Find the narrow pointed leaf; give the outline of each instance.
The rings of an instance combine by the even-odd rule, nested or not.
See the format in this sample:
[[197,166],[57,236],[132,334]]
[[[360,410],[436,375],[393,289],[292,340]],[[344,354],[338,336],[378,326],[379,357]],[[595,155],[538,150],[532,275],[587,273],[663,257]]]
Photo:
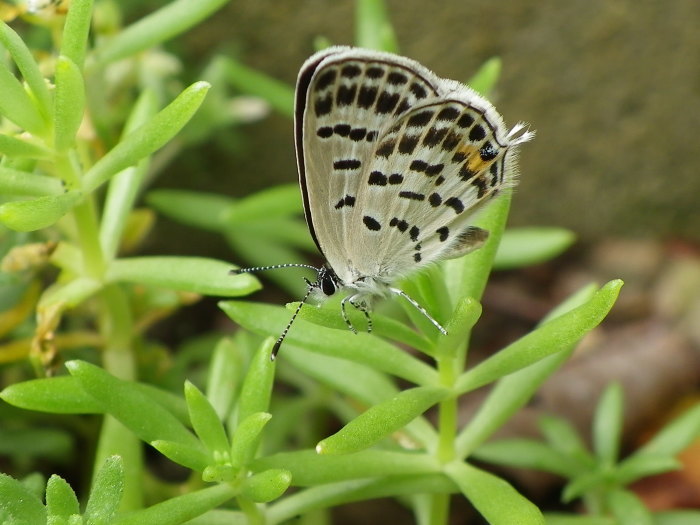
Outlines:
[[67,519],[72,515],[80,513],[80,506],[75,493],[68,483],[64,479],[59,476],[54,474],[49,478],[46,488],[46,507],[50,516],[57,516]]
[[390,399],[372,407],[346,425],[336,433],[318,443],[316,449],[319,454],[346,454],[366,449],[398,430],[422,414],[429,408],[447,397],[450,393],[447,389],[428,387],[417,387],[402,392]]
[[46,523],[47,516],[45,507],[39,497],[21,482],[3,473],[0,473],[0,518],[4,523],[13,524],[41,524]]
[[2,63],[0,63],[0,92],[2,95],[0,98],[0,115],[4,116],[21,128],[28,131],[34,135],[40,136],[46,131],[46,123],[35,103],[27,93],[21,83],[7,67]]
[[204,395],[190,382],[186,380],[185,387],[185,395],[193,428],[195,432],[207,449],[213,454],[224,454],[228,455],[229,449],[229,443],[223,425],[215,411]]
[[464,495],[491,525],[545,525],[545,519],[537,507],[516,491],[510,484],[494,475],[464,463],[451,463],[445,467],[445,472],[458,486]]
[[245,466],[252,460],[255,455],[262,430],[272,416],[268,413],[262,412],[258,412],[250,415],[241,421],[237,427],[232,438],[231,453],[231,462],[236,466]]
[[144,441],[149,443],[159,439],[174,441],[197,448],[201,447],[199,441],[176,419],[174,415],[135,387],[132,383],[121,380],[109,374],[97,366],[80,361],[68,361],[66,366],[73,377],[77,378],[83,388],[103,405],[105,411],[112,415]]
[[9,228],[18,231],[33,231],[53,225],[75,205],[82,197],[82,193],[77,191],[72,191],[59,195],[49,195],[30,200],[8,202],[0,206],[0,222]]
[[611,466],[616,463],[619,452],[620,442],[623,423],[623,394],[620,384],[612,383],[605,390],[597,406],[593,422],[593,445],[595,453],[603,465]]
[[64,151],[73,146],[78,129],[82,121],[85,105],[85,90],[82,75],[77,65],[65,56],[59,56],[56,65],[56,83],[54,103],[54,143],[58,151]]
[[113,519],[117,512],[124,490],[124,468],[123,461],[120,456],[111,456],[105,460],[103,464],[98,471],[94,481],[86,507],[84,517],[88,523],[112,523]]
[[184,90],[178,97],[146,123],[136,129],[93,165],[85,174],[83,184],[85,191],[92,191],[108,180],[112,176],[126,168],[135,165],[143,158],[159,149],[174,137],[190,119],[202,103],[209,88],[208,84],[204,82],[196,82]]
[[285,492],[290,485],[292,480],[291,474],[288,470],[282,469],[270,469],[254,475],[246,479],[242,487],[242,496],[257,503],[264,503],[269,502],[278,498]]
[[207,295],[224,296],[228,297],[246,295],[261,288],[259,283],[252,275],[229,275],[233,265],[219,260],[196,257],[158,256],[123,258],[114,261],[108,270],[107,279],[112,282],[132,282]]

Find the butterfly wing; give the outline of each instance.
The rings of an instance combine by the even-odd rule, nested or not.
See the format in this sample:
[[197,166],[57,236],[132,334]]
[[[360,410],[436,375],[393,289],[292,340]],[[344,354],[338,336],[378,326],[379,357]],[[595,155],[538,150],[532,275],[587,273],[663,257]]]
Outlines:
[[366,276],[388,283],[434,261],[462,255],[482,245],[488,233],[469,224],[474,212],[504,188],[512,186],[515,180],[514,157],[516,145],[529,139],[529,133],[516,138],[507,133],[501,117],[487,100],[458,82],[441,79],[415,61],[390,54],[352,48],[331,48],[310,58],[300,72],[297,93],[297,156],[307,221],[318,247],[343,282],[349,283]]
[[318,247],[343,282],[351,282],[357,276],[352,274],[352,257],[356,251],[350,236],[354,230],[350,222],[360,186],[379,137],[386,132],[387,125],[422,101],[436,97],[439,79],[427,69],[415,62],[392,54],[347,47],[333,47],[313,55],[302,67],[297,84],[295,116],[297,159],[307,224]]

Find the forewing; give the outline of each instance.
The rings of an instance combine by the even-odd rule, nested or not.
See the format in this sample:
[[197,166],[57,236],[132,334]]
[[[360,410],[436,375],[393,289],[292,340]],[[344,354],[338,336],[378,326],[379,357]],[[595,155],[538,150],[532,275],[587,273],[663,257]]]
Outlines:
[[[297,85],[296,104],[296,137],[298,166],[307,222],[318,247],[342,280],[348,283],[359,276],[353,265],[353,257],[362,247],[367,228],[367,220],[360,229],[349,222],[357,217],[358,195],[367,181],[367,174],[375,170],[377,140],[403,115],[422,102],[435,99],[440,79],[417,62],[391,54],[353,48],[335,47],[313,55],[302,68]],[[378,205],[376,198],[369,198],[367,204]],[[389,192],[377,198],[396,198]],[[379,161],[384,166],[391,159],[385,158]]]

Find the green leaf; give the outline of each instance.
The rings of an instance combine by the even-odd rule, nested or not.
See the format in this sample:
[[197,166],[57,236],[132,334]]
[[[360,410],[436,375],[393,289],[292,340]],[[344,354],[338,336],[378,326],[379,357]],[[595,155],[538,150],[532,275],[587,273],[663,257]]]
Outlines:
[[194,431],[201,440],[204,445],[212,454],[216,458],[220,458],[220,461],[228,461],[229,443],[223,425],[214,409],[204,395],[191,382],[185,381],[185,396],[188,406],[190,417]]
[[294,91],[292,87],[228,57],[220,57],[219,60],[227,81],[230,85],[244,93],[260,97],[278,112],[284,116],[293,117],[294,97]]
[[594,450],[602,465],[610,467],[616,463],[618,457],[623,421],[623,394],[621,386],[617,383],[611,383],[605,390],[597,406],[593,421],[592,437]]
[[617,525],[616,521],[613,518],[600,516],[582,515],[576,515],[560,513],[546,513],[545,517],[547,525]]
[[596,461],[588,451],[584,443],[575,428],[567,421],[558,417],[548,416],[543,416],[539,418],[538,423],[540,430],[551,447],[556,450],[568,456],[575,457],[587,463],[589,467],[593,467]]
[[589,493],[593,493],[607,486],[610,479],[610,472],[605,472],[598,470],[592,470],[578,476],[569,482],[565,487],[562,494],[562,502],[568,503],[577,498],[584,496]]
[[170,498],[162,502],[147,508],[129,513],[113,520],[109,525],[177,524],[185,522],[199,516],[212,509],[216,508],[237,495],[235,488],[228,484],[224,483],[202,489],[179,496]]
[[105,460],[95,476],[86,507],[84,517],[87,523],[102,524],[107,524],[112,523],[119,507],[124,490],[124,481],[125,474],[123,462],[121,456],[111,456]]
[[9,69],[2,63],[0,63],[0,93],[2,93],[2,97],[0,97],[0,114],[20,127],[37,136],[42,136],[46,130],[46,123],[35,103],[27,93],[21,83]]
[[107,40],[95,50],[98,66],[102,67],[108,64],[135,54],[157,45],[183,33],[200,22],[225,5],[228,0],[201,0],[194,2],[187,0],[175,0],[124,29],[113,37]]
[[478,70],[469,80],[467,84],[478,93],[484,96],[487,96],[489,92],[493,90],[500,76],[502,67],[502,60],[498,57],[492,57],[485,61]]
[[290,485],[292,480],[291,474],[288,470],[282,469],[271,469],[254,475],[246,479],[242,487],[242,497],[258,503],[264,503],[269,502],[278,498],[285,492]]
[[324,439],[317,444],[316,449],[319,454],[347,454],[368,448],[401,428],[422,414],[429,408],[447,397],[449,393],[448,389],[429,387],[418,387],[403,391],[392,398],[370,408],[330,437]]
[[105,412],[111,414],[141,439],[148,443],[159,439],[173,441],[197,448],[201,448],[199,441],[168,411],[129,382],[121,380],[109,374],[100,368],[82,361],[73,360],[66,363],[66,367],[73,377],[77,378],[83,388],[103,405]]
[[645,454],[654,455],[664,455],[673,456],[686,449],[691,443],[697,439],[700,434],[700,402],[668,424],[634,454],[637,455]]
[[303,450],[281,453],[258,458],[252,461],[249,466],[255,472],[261,472],[269,469],[280,468],[288,469],[292,474],[294,486],[310,486],[325,485],[347,480],[382,477],[385,481],[389,477],[404,476],[414,476],[421,480],[425,475],[439,473],[441,468],[436,459],[426,454],[414,451],[404,452],[370,449],[351,454],[337,455],[320,455],[311,450]]
[[303,212],[300,192],[298,184],[286,184],[263,190],[241,199],[234,201],[226,212],[225,221],[229,224],[246,221],[252,222],[274,218],[285,218],[291,215],[299,215]]
[[358,0],[356,4],[355,25],[356,29],[355,36],[355,44],[360,47],[397,53],[399,48],[396,36],[388,16],[387,10],[383,0]]
[[455,462],[445,466],[445,472],[459,487],[461,491],[487,521],[492,525],[545,525],[545,520],[538,508],[515,490],[512,486],[502,479],[465,463]]
[[242,379],[242,372],[245,368],[246,360],[245,351],[240,343],[233,339],[225,337],[219,340],[213,352],[208,372],[206,396],[214,408],[220,420],[225,420],[229,415]]
[[35,60],[32,53],[18,34],[4,22],[0,22],[0,43],[9,52],[33,95],[39,107],[39,111],[46,117],[50,114],[51,99],[47,85],[39,66]]
[[550,260],[567,250],[576,240],[575,234],[569,230],[558,228],[533,227],[529,228],[517,228],[505,230],[494,261],[494,268],[500,270],[511,269],[529,266]]
[[82,75],[78,66],[66,56],[60,56],[56,63],[54,109],[54,143],[57,151],[64,151],[74,146],[76,134],[82,121],[85,107],[85,90]]
[[0,398],[11,405],[26,409],[61,414],[96,414],[102,412],[102,405],[85,391],[77,379],[69,376],[61,376],[45,379],[36,379],[13,384],[4,389],[0,394]]
[[[419,384],[428,385],[438,385],[438,379],[435,370],[402,350],[374,336],[364,333],[353,334],[348,330],[334,330],[314,325],[298,320],[286,336],[286,343],[317,353],[350,360]],[[289,313],[284,309],[258,303],[231,301],[218,303],[226,314],[245,328],[261,335],[280,334],[289,321]],[[285,352],[283,343],[281,353]]]
[[56,195],[63,192],[63,186],[60,180],[55,178],[43,175],[10,168],[4,166],[0,166],[0,194],[7,197],[12,196],[35,196]]
[[0,134],[0,154],[4,155],[10,158],[24,158],[45,159],[51,157],[52,152],[41,145],[30,142],[24,139],[20,139],[4,134]]
[[[372,313],[372,335],[386,337],[427,353],[432,353],[433,344],[426,337],[410,328],[403,323],[392,318]],[[347,330],[347,326],[339,312],[339,306],[334,303],[317,308],[307,307],[301,309],[298,318],[303,319],[318,325],[341,330]],[[350,308],[347,313],[354,327],[364,327],[366,323],[364,315],[355,308]],[[290,303],[287,308],[293,312],[300,303]]]
[[3,473],[0,473],[0,522],[10,524],[41,524],[46,523],[47,516],[45,507],[40,499],[28,488],[22,483]]
[[204,452],[201,447],[193,447],[183,443],[164,440],[156,440],[149,443],[159,452],[174,462],[196,472],[204,472],[207,467],[212,463],[213,459],[211,455]]
[[623,282],[619,280],[614,280],[604,286],[586,303],[558,317],[547,322],[465,373],[457,381],[455,387],[458,392],[463,393],[488,383],[498,378],[514,372],[573,345],[602,321],[614,304]]
[[545,471],[565,477],[573,477],[581,473],[585,466],[566,455],[551,448],[543,443],[527,439],[504,439],[483,444],[475,450],[471,456],[479,460],[506,466]]
[[265,426],[272,417],[269,413],[263,412],[257,412],[250,415],[243,419],[237,427],[232,437],[231,454],[231,461],[233,465],[241,467],[246,465],[254,458],[260,438],[260,434]]
[[698,523],[700,523],[700,511],[694,510],[679,510],[673,511],[658,512],[654,514],[654,525],[688,525]]
[[260,288],[258,281],[252,276],[247,274],[239,275],[229,275],[233,265],[219,260],[196,257],[157,256],[116,259],[111,265],[107,273],[107,280],[111,282],[131,282],[208,295],[225,296],[230,297],[250,294]]
[[80,514],[80,506],[74,491],[64,479],[54,473],[48,480],[46,488],[46,508],[50,517],[61,517],[67,520],[71,515]]
[[33,231],[53,225],[75,205],[84,195],[78,191],[70,191],[60,195],[49,195],[30,200],[14,201],[0,205],[0,222],[9,228],[18,231]]
[[[149,158],[141,160],[136,166],[127,168],[116,174],[109,182],[100,229],[100,244],[106,259],[112,260],[116,255],[135,202],[143,185],[144,179],[150,166]],[[126,136],[152,118],[157,110],[156,96],[152,90],[146,89],[140,95],[133,107],[121,136]]]
[[683,466],[681,462],[672,457],[664,455],[638,454],[634,454],[620,463],[615,473],[615,477],[619,486],[624,486],[644,477],[648,477],[673,470],[680,470]]
[[655,521],[651,513],[645,506],[643,502],[633,493],[625,490],[616,490],[609,494],[607,499],[611,510],[619,525],[654,525]]
[[[549,321],[534,332],[513,344],[517,345],[535,334],[531,341],[527,342],[525,353],[535,350],[536,345],[540,344],[547,348],[561,344],[569,345],[558,348],[559,352],[549,356],[519,371],[501,379],[489,394],[487,399],[479,408],[477,413],[457,437],[455,446],[459,456],[465,458],[474,448],[482,443],[514,413],[523,406],[545,379],[565,361],[573,350],[580,337],[600,322],[612,306],[619,292],[621,281],[612,281],[605,286],[586,304]],[[469,375],[485,364],[488,370],[490,361],[514,346],[510,345],[507,349],[481,363],[458,379],[457,384],[459,389],[470,383]],[[547,327],[554,328],[551,333],[546,331]],[[496,373],[495,369],[488,373]],[[478,373],[472,377],[480,377]],[[548,333],[539,332],[543,330]]]
[[146,123],[121,140],[116,146],[94,164],[85,174],[83,180],[83,187],[86,192],[92,192],[111,177],[126,168],[134,165],[142,159],[159,149],[173,138],[191,118],[201,104],[210,86],[204,82],[196,82],[187,88],[172,102]]
[[165,216],[187,225],[197,228],[210,231],[220,231],[223,226],[224,218],[230,207],[234,205],[234,200],[223,195],[181,190],[157,190],[147,193],[146,203]]
[[92,15],[93,0],[72,0],[66,19],[62,36],[61,47],[61,54],[69,59],[76,65],[79,70],[82,68],[85,56]]
[[237,421],[239,425],[250,416],[257,413],[268,411],[274,379],[275,369],[275,362],[270,358],[274,342],[271,338],[267,338],[260,346],[253,357],[243,382],[238,402],[238,408]]

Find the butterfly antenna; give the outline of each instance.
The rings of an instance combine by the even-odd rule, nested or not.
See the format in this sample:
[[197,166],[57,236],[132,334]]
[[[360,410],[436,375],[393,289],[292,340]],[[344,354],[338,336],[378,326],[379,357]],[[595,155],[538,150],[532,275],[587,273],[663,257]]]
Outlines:
[[422,314],[444,335],[448,335],[447,331],[441,326],[439,322],[432,317],[420,304],[403,291],[399,289],[395,288],[389,288],[390,292],[400,296],[404,298]]
[[285,263],[287,264],[282,264],[267,266],[244,268],[234,269],[230,270],[230,274],[236,275],[246,273],[254,273],[262,271],[272,270],[276,269],[287,268],[299,267],[304,268],[311,269],[318,272],[318,268],[311,265],[298,263]]
[[289,321],[287,325],[275,343],[272,350],[270,359],[274,361],[280,348],[282,343],[284,340],[294,321],[314,288],[307,279],[307,283],[310,285],[306,293],[297,307],[294,313]]

